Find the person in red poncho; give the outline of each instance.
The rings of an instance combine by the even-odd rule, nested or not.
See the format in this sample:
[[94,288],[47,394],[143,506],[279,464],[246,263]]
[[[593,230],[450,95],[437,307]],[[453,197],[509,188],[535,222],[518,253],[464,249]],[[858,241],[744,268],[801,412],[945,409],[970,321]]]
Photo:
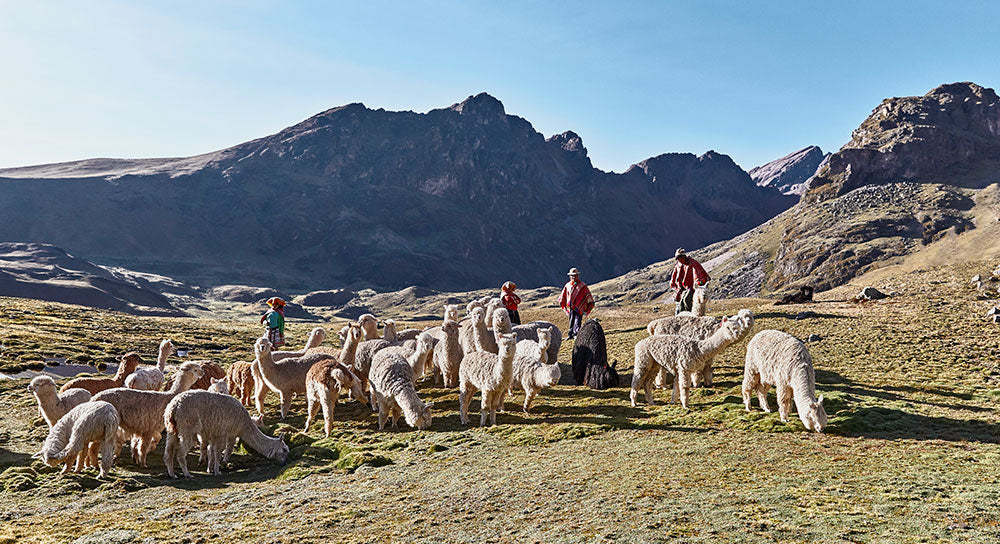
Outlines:
[[695,288],[704,285],[711,279],[699,262],[687,256],[684,248],[680,248],[675,251],[675,258],[677,262],[672,273],[670,287],[675,290],[676,314],[685,311],[692,311],[694,298]]
[[515,292],[517,287],[514,282],[508,281],[501,286],[501,302],[507,310],[512,324],[517,325],[521,324],[518,307],[521,302],[520,297]]
[[581,326],[583,317],[590,313],[594,307],[594,300],[587,286],[579,280],[579,271],[575,268],[571,268],[567,275],[571,278],[563,288],[560,298],[560,306],[570,318],[568,335],[569,339],[575,338]]

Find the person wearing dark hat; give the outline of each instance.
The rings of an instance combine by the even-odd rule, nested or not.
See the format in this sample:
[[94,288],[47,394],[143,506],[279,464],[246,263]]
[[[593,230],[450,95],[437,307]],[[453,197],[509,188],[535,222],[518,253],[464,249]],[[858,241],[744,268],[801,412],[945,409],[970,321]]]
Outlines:
[[695,292],[695,288],[704,285],[711,279],[700,263],[687,255],[685,249],[679,247],[675,252],[676,263],[672,273],[670,287],[675,290],[676,314],[685,311],[692,311]]
[[515,283],[511,281],[506,281],[501,288],[501,302],[507,310],[512,324],[517,325],[521,324],[518,307],[521,302],[520,297],[515,292],[517,287]]
[[575,268],[571,268],[567,274],[570,278],[563,288],[560,298],[560,306],[569,317],[569,328],[567,338],[571,339],[576,337],[582,323],[582,318],[591,312],[594,307],[594,300],[587,286],[579,280],[579,271]]
[[273,297],[265,301],[270,308],[261,318],[260,322],[267,327],[266,337],[274,349],[284,344],[284,333],[285,325],[283,312],[284,312],[285,303],[280,297]]

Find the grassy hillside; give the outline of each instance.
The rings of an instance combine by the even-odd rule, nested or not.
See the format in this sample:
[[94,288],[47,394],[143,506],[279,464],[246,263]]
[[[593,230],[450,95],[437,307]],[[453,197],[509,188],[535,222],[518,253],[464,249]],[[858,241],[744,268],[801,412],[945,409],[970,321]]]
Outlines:
[[[875,285],[897,296],[861,307],[844,302],[853,287],[823,293],[821,301],[800,307],[772,307],[765,301],[745,299],[710,305],[713,315],[750,306],[758,315],[755,331],[771,328],[823,339],[809,344],[830,418],[826,434],[807,434],[797,419],[783,425],[775,414],[744,413],[740,391],[745,341],[717,357],[716,386],[695,390],[691,410],[664,404],[670,393],[657,392],[658,406],[629,407],[627,387],[600,392],[564,384],[541,393],[530,416],[518,411],[519,396],[509,400],[494,429],[464,428],[458,423],[457,391],[421,386],[420,396],[436,402],[432,430],[376,430],[376,418],[354,401],[339,404],[334,436],[320,441],[322,422],[301,435],[304,405],[296,398],[289,421],[278,422],[274,395],[269,396],[266,433],[288,430],[293,453],[284,467],[240,450],[220,478],[196,472],[193,480],[166,480],[159,446],[147,471],[121,460],[109,482],[96,481],[93,473],[63,476],[28,459],[47,433],[23,380],[0,380],[0,513],[0,542],[66,542],[90,534],[79,542],[206,542],[239,540],[253,542],[613,542],[994,542],[1000,539],[1000,358],[1000,328],[981,319],[991,301],[978,301],[968,278],[998,265],[994,261],[940,268],[918,268],[879,278]],[[100,360],[134,348],[152,355],[156,340],[166,335],[192,345],[196,356],[228,362],[246,358],[257,329],[253,322],[130,317],[115,313],[13,299],[1,299],[3,360],[56,354]],[[609,357],[619,359],[627,386],[634,342],[645,336],[644,324],[664,311],[648,304],[596,310],[608,334]],[[556,309],[524,307],[522,317],[565,322]],[[300,343],[311,324],[292,323],[293,345]],[[795,320],[796,312],[813,310],[818,317]],[[560,362],[569,363],[571,345],[562,348]]]

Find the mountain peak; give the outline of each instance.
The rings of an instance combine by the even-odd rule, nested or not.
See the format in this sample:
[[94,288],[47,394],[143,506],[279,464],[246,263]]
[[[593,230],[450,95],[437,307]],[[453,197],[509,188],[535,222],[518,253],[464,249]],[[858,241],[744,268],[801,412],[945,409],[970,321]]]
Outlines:
[[500,100],[485,92],[467,97],[464,101],[451,105],[450,109],[464,115],[473,115],[483,117],[498,117],[506,115],[503,104]]
[[550,137],[546,141],[557,146],[566,151],[578,154],[583,157],[587,157],[588,151],[584,145],[581,137],[576,133],[570,130]]
[[826,156],[818,146],[808,146],[785,156],[749,170],[748,173],[757,185],[767,187],[773,187],[785,194],[801,195],[805,191],[807,180],[815,174],[818,168]]

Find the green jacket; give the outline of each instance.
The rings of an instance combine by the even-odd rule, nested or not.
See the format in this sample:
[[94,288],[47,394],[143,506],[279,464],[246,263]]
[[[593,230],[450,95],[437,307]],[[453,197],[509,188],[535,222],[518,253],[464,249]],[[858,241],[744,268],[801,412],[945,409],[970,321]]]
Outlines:
[[269,310],[265,315],[268,327],[271,329],[279,329],[283,335],[285,326],[284,317],[278,312],[274,310]]

